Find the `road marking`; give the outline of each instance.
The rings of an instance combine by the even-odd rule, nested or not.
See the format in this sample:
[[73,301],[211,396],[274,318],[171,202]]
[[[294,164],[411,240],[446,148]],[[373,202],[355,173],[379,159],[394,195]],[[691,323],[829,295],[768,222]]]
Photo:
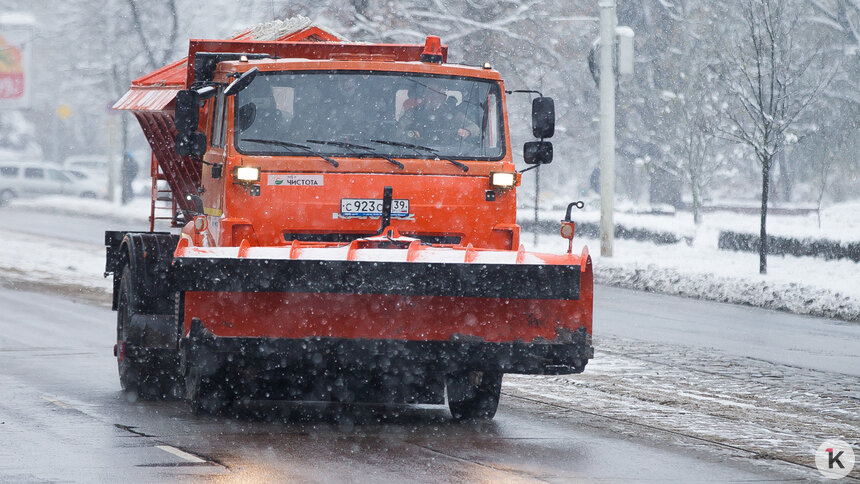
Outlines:
[[154,447],[174,455],[187,461],[193,463],[203,463],[207,462],[207,461],[189,453],[183,451],[174,447],[167,445],[158,445]]
[[67,403],[57,399],[53,399],[47,396],[42,396],[42,399],[55,405],[63,408],[74,409],[75,409],[73,406]]

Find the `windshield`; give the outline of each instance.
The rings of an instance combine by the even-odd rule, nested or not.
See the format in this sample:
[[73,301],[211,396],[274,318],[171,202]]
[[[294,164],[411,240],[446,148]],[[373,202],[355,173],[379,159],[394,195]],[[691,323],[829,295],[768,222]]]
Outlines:
[[[422,158],[447,157],[494,160],[502,157],[504,153],[499,87],[495,82],[472,79],[435,76],[422,76],[399,73],[348,72],[292,72],[262,73],[236,97],[236,149],[245,154],[284,154],[314,156],[306,149],[290,145],[312,145],[315,152],[335,156],[379,156]],[[373,147],[369,150],[356,150],[355,145]],[[313,141],[332,141],[322,145]]]

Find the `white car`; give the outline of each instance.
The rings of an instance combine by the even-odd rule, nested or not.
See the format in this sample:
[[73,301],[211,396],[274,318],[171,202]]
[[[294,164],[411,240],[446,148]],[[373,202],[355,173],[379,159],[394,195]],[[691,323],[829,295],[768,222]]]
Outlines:
[[66,195],[90,198],[103,198],[106,193],[105,187],[100,188],[96,182],[88,181],[70,173],[66,173],[62,170],[38,163],[14,162],[0,162],[0,204],[4,204],[15,198],[29,198],[44,195]]
[[66,158],[63,162],[62,169],[71,170],[84,174],[89,178],[103,184],[106,187],[108,183],[110,166],[108,157],[103,155],[74,155]]
[[71,178],[75,187],[72,191],[82,198],[107,198],[107,182],[99,177],[94,177],[87,173],[79,170],[63,169],[62,172]]
[[96,173],[103,177],[107,177],[109,164],[107,157],[102,155],[74,155],[66,158],[63,163],[63,168],[87,173],[88,172]]

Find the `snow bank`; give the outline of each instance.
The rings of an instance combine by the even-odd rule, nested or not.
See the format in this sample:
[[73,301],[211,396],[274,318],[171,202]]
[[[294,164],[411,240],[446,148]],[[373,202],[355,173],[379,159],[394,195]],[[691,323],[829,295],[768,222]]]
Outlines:
[[[624,226],[677,234],[678,238],[692,240],[692,244],[680,243],[665,245],[616,238],[614,258],[600,258],[599,240],[576,238],[574,246],[589,245],[595,264],[595,278],[597,283],[633,289],[747,305],[796,313],[860,322],[860,264],[847,260],[825,260],[821,258],[769,255],[768,260],[768,275],[758,275],[758,254],[718,250],[718,234],[722,229],[758,234],[759,216],[727,212],[704,213],[704,223],[696,227],[689,212],[666,215],[616,213],[615,222]],[[768,234],[813,239],[828,239],[844,243],[860,241],[860,200],[833,205],[822,210],[820,229],[816,215],[802,216],[768,216]],[[566,242],[555,234],[540,234],[539,251],[556,252],[566,250]],[[599,212],[593,210],[573,211],[574,222],[599,222]],[[564,216],[564,210],[548,210],[540,213],[540,219],[557,224]],[[533,220],[533,212],[521,208],[519,214],[523,220]],[[523,233],[522,240],[528,249],[533,239],[533,234]]]
[[112,287],[112,279],[103,277],[105,262],[105,252],[103,247],[95,245],[20,233],[0,229],[0,248],[0,284],[12,287],[37,287],[46,288],[53,292],[78,295],[106,303]]
[[709,273],[699,274],[651,265],[644,267],[628,268],[603,263],[594,271],[597,283],[639,290],[691,297],[736,304],[740,304],[800,314],[860,322],[860,299],[843,293],[796,282],[764,282],[736,277],[724,277]]
[[[574,251],[579,252],[579,244],[588,245],[594,262],[595,278],[596,283],[632,289],[753,306],[802,314],[860,322],[860,264],[847,260],[824,260],[810,257],[768,256],[768,275],[758,275],[758,254],[720,251],[710,241],[711,232],[705,232],[690,246],[685,243],[666,245],[616,239],[614,256],[610,258],[600,257],[599,240],[578,239]],[[541,235],[537,249],[546,252],[566,251],[566,240],[549,234]],[[527,247],[532,240],[533,234],[523,234],[522,238]]]

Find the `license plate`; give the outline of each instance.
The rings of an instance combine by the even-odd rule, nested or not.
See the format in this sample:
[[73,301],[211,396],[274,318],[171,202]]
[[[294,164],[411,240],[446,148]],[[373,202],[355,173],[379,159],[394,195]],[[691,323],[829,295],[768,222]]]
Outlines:
[[[358,199],[350,198],[341,200],[341,215],[346,216],[359,216],[382,217],[383,199]],[[409,214],[409,199],[392,199],[391,217],[407,217]]]

